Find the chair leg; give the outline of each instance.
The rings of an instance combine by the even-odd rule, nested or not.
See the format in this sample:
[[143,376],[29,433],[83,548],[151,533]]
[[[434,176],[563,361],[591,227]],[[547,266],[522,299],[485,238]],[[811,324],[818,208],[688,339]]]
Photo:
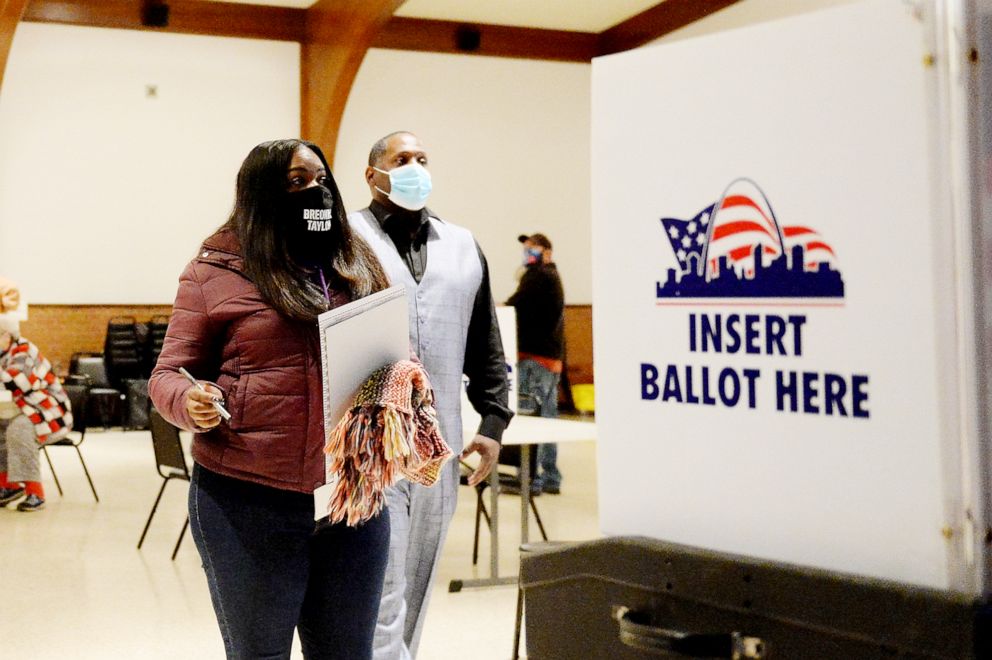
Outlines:
[[121,394],[120,397],[121,415],[122,431],[126,432],[131,430],[131,422],[130,407],[127,400],[126,394]]
[[478,554],[480,530],[480,520],[484,504],[482,500],[482,492],[477,490],[477,504],[475,516],[475,526],[473,547],[472,562],[473,566],[477,565],[478,559]]
[[492,522],[489,514],[488,509],[485,503],[484,490],[478,491],[478,502],[481,509],[481,513],[483,517],[486,522],[488,528],[491,530]]
[[520,651],[520,642],[522,627],[523,616],[524,596],[522,586],[518,584],[518,591],[513,647],[512,660],[518,660]]
[[110,420],[110,414],[108,410],[107,398],[102,396],[99,400],[100,402],[98,408],[102,427],[104,431],[108,431]]
[[78,455],[80,460],[86,477],[89,483],[92,492],[97,503],[99,503],[99,498],[86,464],[84,459],[78,446],[75,446]]
[[548,541],[548,537],[537,509],[534,500],[530,498],[530,507],[535,517],[538,526],[544,541]]
[[42,446],[41,450],[44,454],[49,466],[53,476],[58,491],[61,497],[63,494],[63,490],[61,486],[53,465],[50,459],[50,457],[47,451],[47,447]]
[[153,518],[165,489],[169,479],[164,479],[157,497],[154,503],[147,521],[138,543],[137,548],[140,549],[142,545]]
[[187,516],[186,520],[183,527],[176,544],[171,558],[174,561],[177,555],[180,546],[189,525],[189,517]]
[[484,489],[476,488],[477,500],[474,541],[473,548],[473,565],[477,565],[480,525],[480,516],[485,519],[487,526],[491,533],[492,525],[491,519],[484,501]]

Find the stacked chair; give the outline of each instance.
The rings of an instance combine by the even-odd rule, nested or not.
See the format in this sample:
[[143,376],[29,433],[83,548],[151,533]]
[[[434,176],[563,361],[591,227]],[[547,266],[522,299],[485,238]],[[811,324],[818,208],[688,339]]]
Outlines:
[[77,353],[72,356],[69,375],[86,377],[90,385],[89,400],[86,422],[91,426],[102,426],[106,429],[112,426],[121,426],[124,430],[149,428],[148,379],[161,351],[169,320],[168,316],[160,315],[152,318],[149,323],[138,323],[133,316],[116,316],[108,321],[103,353]]
[[104,347],[104,355],[109,379],[112,385],[120,388],[124,379],[142,378],[145,365],[143,345],[139,337],[138,325],[134,317],[113,317],[108,323]]
[[124,393],[125,403],[121,417],[122,425],[127,429],[148,429],[148,409],[147,380],[150,373],[147,356],[148,328],[147,324],[139,324],[134,317],[128,316],[113,317],[108,323],[104,347],[104,354],[110,382],[115,388]]
[[161,352],[166,334],[170,318],[164,315],[158,315],[152,317],[148,325],[146,358],[147,362],[146,369],[149,374],[154,367]]
[[88,402],[85,413],[85,423],[90,427],[100,425],[106,429],[121,422],[125,396],[122,391],[112,386],[108,377],[104,356],[99,353],[74,353],[70,362],[70,377],[74,376],[84,378],[89,383]]

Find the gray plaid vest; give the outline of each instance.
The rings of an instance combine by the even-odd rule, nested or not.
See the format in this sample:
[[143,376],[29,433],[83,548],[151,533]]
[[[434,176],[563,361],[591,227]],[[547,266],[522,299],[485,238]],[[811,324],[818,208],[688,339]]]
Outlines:
[[476,296],[482,281],[482,266],[474,239],[469,231],[431,216],[427,250],[427,266],[420,284],[416,282],[389,236],[384,232],[370,210],[366,208],[348,215],[351,227],[367,241],[380,260],[392,283],[406,286],[409,307],[410,339],[411,345],[428,372],[435,392],[436,402],[443,437],[456,454],[463,446],[461,415],[461,392],[467,334]]

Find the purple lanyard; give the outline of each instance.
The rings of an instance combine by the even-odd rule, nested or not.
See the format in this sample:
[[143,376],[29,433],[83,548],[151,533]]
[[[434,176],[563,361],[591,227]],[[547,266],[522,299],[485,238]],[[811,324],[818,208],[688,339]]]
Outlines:
[[324,275],[322,268],[319,268],[318,271],[319,271],[321,283],[326,301],[330,306],[329,288]]

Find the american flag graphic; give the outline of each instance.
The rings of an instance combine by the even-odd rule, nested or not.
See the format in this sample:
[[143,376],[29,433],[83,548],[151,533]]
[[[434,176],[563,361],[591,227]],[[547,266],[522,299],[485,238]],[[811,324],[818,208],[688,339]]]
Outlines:
[[738,179],[729,186],[720,200],[689,220],[663,218],[662,223],[683,272],[700,272],[700,265],[704,259],[707,265],[705,276],[710,279],[719,273],[720,258],[726,256],[730,265],[742,275],[750,276],[754,270],[755,247],[761,246],[762,265],[767,266],[783,254],[791,257],[793,246],[800,245],[805,249],[805,270],[815,271],[821,262],[836,266],[836,258],[833,248],[815,231],[805,226],[792,226],[780,227],[769,203],[757,185],[746,179]]
[[783,230],[786,252],[791,254],[793,246],[802,245],[805,251],[805,269],[809,271],[816,270],[822,262],[837,267],[836,256],[833,249],[815,230],[802,226],[786,226]]
[[712,214],[713,204],[689,220],[683,220],[671,218],[663,218],[662,223],[673,249],[675,255],[681,267],[682,272],[698,272],[698,265],[703,257],[703,252],[707,242],[708,227]]

